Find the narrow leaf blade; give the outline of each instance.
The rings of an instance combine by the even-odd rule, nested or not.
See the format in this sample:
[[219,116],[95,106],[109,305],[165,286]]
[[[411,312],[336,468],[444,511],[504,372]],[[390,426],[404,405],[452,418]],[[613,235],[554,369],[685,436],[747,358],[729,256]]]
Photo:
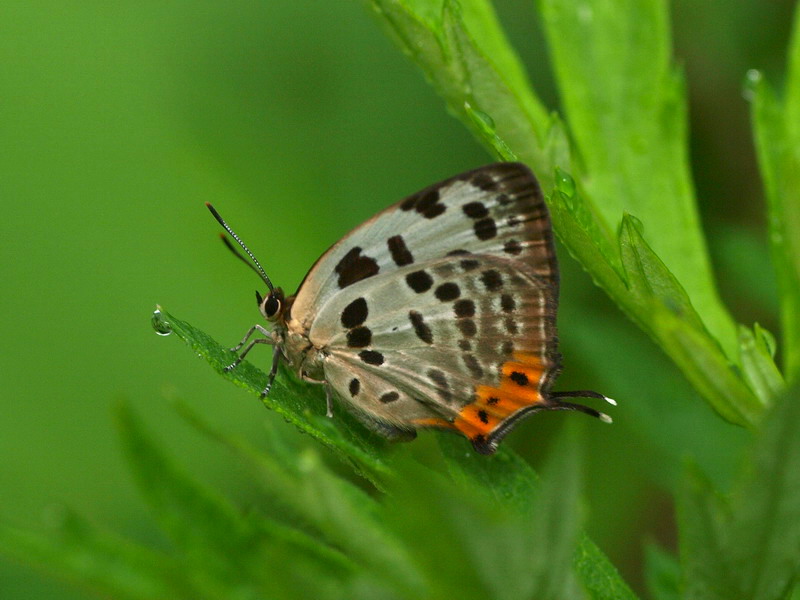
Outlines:
[[735,592],[736,587],[731,577],[725,555],[727,548],[724,536],[724,528],[730,517],[729,509],[724,500],[716,495],[710,483],[694,465],[687,465],[685,482],[678,501],[678,516],[680,539],[680,556],[682,569],[684,596],[685,600],[728,600],[739,597]]
[[800,386],[795,386],[775,407],[765,419],[758,435],[747,476],[742,483],[733,503],[733,525],[726,554],[729,558],[732,572],[736,573],[742,596],[756,600],[777,600],[786,594],[800,569]]
[[[465,452],[466,446],[462,440],[450,436],[440,435],[438,441],[451,476],[466,485],[477,486],[492,498],[493,502],[524,514],[531,514],[535,509],[534,500],[537,496],[539,488],[539,479],[528,463],[511,450],[501,447],[496,454],[490,457],[478,457],[471,453]],[[636,596],[624,581],[615,567],[589,537],[583,533],[579,538],[573,561],[578,580],[591,600],[635,600]]]
[[[262,400],[265,406],[276,411],[287,420],[328,447],[365,477],[380,487],[381,477],[389,476],[391,471],[386,462],[386,456],[390,453],[388,441],[364,428],[348,411],[338,411],[335,422],[325,416],[322,390],[297,381],[286,369],[281,369],[269,396]],[[260,395],[267,380],[267,375],[247,361],[243,361],[235,370],[227,372],[223,369],[234,361],[235,356],[205,333],[158,307],[153,323],[157,330],[161,328],[166,332],[173,332],[224,377],[255,394]]]
[[758,75],[752,85],[754,99],[752,113],[758,159],[766,190],[769,218],[769,241],[779,289],[785,378],[791,383],[800,379],[800,127],[796,124],[800,113],[800,8],[796,12],[790,55],[790,67],[787,85],[788,92],[785,101],[779,100],[768,84]]
[[679,280],[728,357],[737,360],[735,324],[717,295],[694,197],[689,168],[685,90],[682,79],[670,60],[671,44],[667,6],[662,0],[627,0],[612,3],[598,0],[577,3],[571,0],[540,0],[539,5],[566,118],[584,169],[580,174],[586,193],[609,224],[616,225],[624,212],[635,214],[645,223],[654,228],[649,237],[653,248]]
[[71,511],[65,511],[58,529],[49,535],[0,525],[0,552],[19,561],[36,566],[53,575],[111,597],[123,600],[149,600],[155,598],[196,598],[200,600],[222,600],[224,595],[215,593],[187,577],[175,559],[163,553],[143,547],[99,530]]
[[268,451],[259,451],[241,438],[222,433],[184,404],[179,404],[179,410],[191,425],[232,452],[237,459],[251,469],[266,495],[285,518],[302,525],[303,529],[312,532],[316,540],[324,540],[330,547],[339,549],[353,563],[376,575],[375,579],[387,582],[390,588],[413,595],[420,592],[421,578],[415,569],[406,549],[386,529],[379,517],[380,504],[357,486],[337,475],[323,463],[319,455],[310,448],[300,449],[285,446],[279,434],[267,438]]

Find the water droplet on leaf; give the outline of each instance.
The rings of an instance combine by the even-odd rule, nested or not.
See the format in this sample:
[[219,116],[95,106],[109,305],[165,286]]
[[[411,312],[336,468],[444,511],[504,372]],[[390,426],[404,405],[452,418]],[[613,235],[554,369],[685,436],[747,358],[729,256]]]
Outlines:
[[762,72],[756,69],[749,69],[746,74],[742,93],[745,100],[750,101],[754,100],[757,89],[763,78]]
[[156,309],[153,314],[151,319],[151,323],[155,331],[158,335],[167,336],[172,333],[172,328],[169,322],[165,318],[159,309]]
[[556,167],[556,179],[555,181],[557,190],[568,198],[572,198],[575,196],[576,186],[573,178],[567,173]]
[[491,116],[485,112],[473,107],[469,101],[464,103],[465,110],[471,118],[485,130],[494,132],[496,128],[495,122]]

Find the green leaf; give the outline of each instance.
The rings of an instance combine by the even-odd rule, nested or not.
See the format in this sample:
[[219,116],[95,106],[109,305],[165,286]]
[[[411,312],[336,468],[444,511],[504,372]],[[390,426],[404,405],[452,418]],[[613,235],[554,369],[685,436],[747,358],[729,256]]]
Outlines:
[[[533,166],[543,180],[546,190],[552,184],[552,153],[567,149],[565,144],[556,142],[551,131],[552,123],[547,111],[531,90],[520,61],[507,41],[490,2],[486,0],[470,0],[459,3],[452,0],[372,0],[371,4],[398,45],[419,65],[428,80],[445,101],[450,112],[460,119],[482,141],[499,156],[507,158],[513,155]],[[558,163],[568,165],[569,156],[565,155]]]
[[625,0],[613,3],[597,0],[578,3],[571,0],[539,0],[539,5],[561,99],[581,169],[572,175],[580,176],[586,196],[595,204],[604,221],[614,227],[625,212],[636,215],[651,228],[648,238],[654,249],[682,285],[708,327],[728,356],[736,358],[736,333],[733,321],[717,295],[696,207],[689,168],[685,93],[682,78],[671,63],[668,6],[661,0]]
[[709,483],[696,472],[689,474],[689,483],[680,503],[680,527],[683,569],[686,579],[687,598],[746,598],[754,600],[779,600],[787,595],[800,571],[800,389],[796,385],[770,412],[759,431],[748,468],[744,473],[729,504],[714,496]]
[[[688,167],[685,98],[682,82],[669,59],[670,48],[665,5],[662,0],[626,1],[623,8],[596,0],[580,3],[563,0],[543,0],[539,2],[570,127],[569,134],[557,116],[548,116],[520,71],[519,65],[486,0],[372,0],[374,7],[402,48],[414,59],[457,117],[498,157],[526,161],[537,173],[547,195],[554,228],[569,251],[629,317],[653,337],[721,416],[743,426],[753,424],[765,403],[755,397],[737,369],[740,357],[735,325],[717,295],[698,218]],[[648,227],[649,265],[660,266],[655,278],[633,280],[657,286],[646,294],[628,283],[614,232],[626,212],[636,213]],[[653,295],[681,312],[694,331],[672,340],[675,320],[668,318],[666,330],[659,310],[653,310]],[[687,338],[707,352],[702,369],[694,367],[683,349]]]
[[415,465],[405,464],[400,467],[404,480],[413,480],[417,485],[393,487],[389,498],[387,519],[408,539],[429,539],[419,549],[416,558],[430,582],[433,597],[517,600],[584,597],[575,581],[573,560],[580,524],[578,507],[579,485],[578,457],[573,436],[559,446],[559,452],[553,454],[546,472],[546,481],[532,495],[530,481],[506,481],[511,485],[491,486],[493,472],[505,473],[494,480],[512,479],[518,458],[511,453],[490,457],[486,466],[463,455],[467,444],[458,444],[459,439],[441,435],[439,439],[452,480]]
[[[240,442],[219,434],[184,408],[193,424],[225,445],[257,467],[263,481],[267,484],[266,491],[281,502],[284,510],[290,507],[289,513],[315,525],[326,540],[340,547],[356,544],[362,559],[379,560],[384,554],[374,548],[382,548],[396,556],[404,555],[394,543],[379,537],[383,534],[378,530],[370,531],[370,501],[356,494],[353,499],[336,504],[351,507],[341,514],[329,515],[324,512],[325,504],[314,504],[314,499],[321,497],[339,498],[353,492],[344,492],[322,471],[315,455],[305,453],[301,458],[281,450],[279,444],[274,445],[268,459]],[[444,433],[436,436],[442,446],[453,455],[453,477],[471,486],[487,490],[507,506],[517,506],[516,511],[528,507],[535,475],[528,465],[516,455],[502,447],[495,456],[488,457],[476,455],[461,438]],[[587,537],[583,535],[574,561],[581,579],[593,599],[634,598],[632,593],[608,560]],[[230,354],[205,334],[178,320],[161,310],[157,325],[163,332],[174,331],[220,372],[231,361]],[[263,374],[244,361],[242,374],[224,374],[255,392],[263,388]],[[412,568],[404,565],[402,558],[390,568],[384,562],[380,568],[387,573],[397,570],[411,587],[417,586]],[[395,470],[386,461],[386,454],[381,450],[380,459],[381,479],[376,479],[381,487],[392,481]],[[290,386],[303,387],[289,381],[284,383],[278,378],[272,392]],[[353,541],[346,537],[353,528],[362,533]],[[281,402],[290,389],[284,389],[278,396]],[[301,422],[306,414],[295,415],[295,422]],[[343,437],[342,447],[349,448],[350,442]]]
[[[449,471],[453,479],[465,486],[481,490],[499,510],[511,511],[529,517],[539,511],[537,501],[541,490],[538,477],[528,464],[516,454],[502,446],[494,456],[481,458],[471,453],[465,453],[465,445],[462,440],[442,435],[438,440]],[[579,581],[591,600],[632,600],[636,597],[607,558],[585,534],[579,537],[572,561]],[[558,453],[567,464],[562,473],[557,471],[561,468],[557,459],[552,467],[557,473],[553,477],[547,469],[547,477],[551,479],[547,498],[554,499],[559,493],[559,474],[565,478],[566,485],[574,487],[576,483],[574,471],[577,467],[574,448],[556,446],[558,452],[550,455],[555,459]],[[561,518],[563,510],[576,510],[575,497],[570,498],[563,492],[566,509],[559,508],[556,514]],[[565,539],[571,536],[570,529],[578,520],[577,514],[565,517]],[[553,513],[542,512],[542,516],[553,518]],[[552,581],[549,576],[543,576],[543,581]]]
[[553,446],[543,471],[542,479],[538,480],[526,463],[512,452],[501,448],[496,455],[475,460],[463,455],[463,444],[440,435],[440,446],[451,476],[466,490],[480,490],[496,519],[507,519],[508,527],[501,533],[496,531],[489,540],[483,533],[474,542],[474,561],[487,587],[488,597],[501,598],[567,599],[584,597],[575,578],[576,553],[580,537],[581,516],[579,503],[580,491],[580,451],[575,427],[569,427]]
[[710,337],[684,289],[646,242],[642,234],[641,222],[626,214],[620,228],[620,249],[628,287],[637,300],[637,306],[648,309],[639,315],[641,326],[655,338],[696,388],[719,414],[731,422],[743,425],[754,425],[765,404],[758,399],[737,372],[731,368],[730,362],[714,339]]
[[582,449],[578,432],[579,428],[575,421],[569,421],[564,431],[552,445],[542,471],[539,488],[531,517],[532,536],[534,548],[541,550],[533,553],[531,570],[535,583],[534,597],[543,600],[565,600],[569,598],[582,598],[583,594],[579,593],[573,571],[583,517],[580,504],[581,486],[581,459]]
[[[188,570],[206,589],[236,590],[236,596],[243,598],[257,598],[259,589],[274,589],[275,596],[296,597],[298,582],[305,581],[312,572],[328,580],[348,580],[354,569],[353,562],[338,552],[326,547],[306,534],[270,520],[245,516],[224,497],[192,480],[179,471],[147,435],[142,425],[126,405],[119,405],[117,419],[124,447],[138,484],[152,508],[155,516],[177,550],[189,564]],[[285,552],[293,557],[292,565],[279,565],[275,562],[276,552]],[[277,593],[283,587],[286,595]]]
[[587,261],[584,265],[592,265],[592,269],[587,269],[590,275],[615,298],[629,300],[625,297],[627,291],[616,238],[613,232],[599,216],[595,206],[587,199],[580,186],[569,174],[556,166],[555,171],[556,186],[549,198],[548,205],[554,225],[561,234],[571,253],[577,258]]
[[269,445],[266,452],[257,450],[240,437],[223,434],[205,421],[185,404],[181,403],[177,407],[187,421],[202,433],[227,448],[237,459],[251,469],[267,497],[271,499],[284,518],[302,525],[305,530],[313,532],[313,536],[342,551],[349,559],[370,573],[378,574],[393,589],[406,592],[411,597],[420,595],[422,582],[407,551],[396,538],[389,534],[381,521],[379,503],[350,482],[334,474],[321,460],[317,452],[309,448],[299,449],[286,445],[277,429],[264,441]]
[[[377,486],[381,487],[381,479],[391,473],[386,461],[391,452],[389,442],[365,428],[349,411],[339,411],[334,422],[325,416],[323,392],[320,387],[302,383],[282,368],[268,396],[262,400],[265,406],[276,411],[287,420],[331,449],[340,457]],[[235,355],[203,332],[180,320],[158,307],[153,318],[153,327],[162,334],[173,332],[227,379],[259,396],[267,381],[267,375],[247,361],[243,361],[236,369],[228,372],[223,369],[234,361]]]
[[648,543],[645,548],[645,577],[648,591],[654,600],[682,600],[680,585],[681,579],[680,564],[674,556],[654,543]]
[[195,598],[199,600],[223,600],[225,595],[211,591],[185,575],[179,562],[162,552],[148,549],[97,529],[71,511],[64,511],[59,517],[60,522],[56,531],[46,534],[30,532],[0,524],[0,553],[45,570],[59,577],[80,585],[105,596],[122,600],[147,600],[165,598]]
[[800,380],[800,124],[800,21],[800,9],[796,9],[792,38],[789,50],[789,67],[784,100],[778,99],[765,80],[756,72],[751,73],[751,89],[754,98],[752,114],[758,157],[768,201],[769,237],[780,295],[781,320],[784,349],[784,372],[789,383]]
[[575,565],[580,582],[591,600],[636,600],[637,597],[629,587],[616,568],[602,551],[587,535],[582,534],[575,557]]
[[439,435],[437,440],[450,476],[457,482],[466,487],[474,487],[480,489],[497,503],[506,504],[521,512],[530,511],[532,499],[538,487],[538,476],[524,459],[502,444],[494,455],[482,456],[470,451],[464,440],[452,435]]
[[620,252],[629,291],[636,297],[637,305],[650,306],[657,310],[666,309],[688,326],[702,332],[704,328],[702,321],[694,308],[688,295],[677,279],[644,239],[642,223],[635,217],[625,214],[621,223],[619,236]]
[[690,464],[686,468],[685,482],[678,503],[678,519],[680,539],[680,555],[683,578],[683,596],[685,600],[728,600],[739,597],[735,593],[736,586],[731,577],[725,555],[727,548],[724,538],[724,526],[730,520],[728,504],[720,497],[716,495],[710,483],[696,467]]
[[750,387],[765,406],[770,405],[775,398],[786,390],[782,375],[773,361],[774,338],[765,330],[755,323],[753,331],[743,326],[739,325],[739,334],[743,373],[746,380]]
[[718,414],[730,422],[741,425],[752,426],[758,423],[764,410],[764,406],[744,381],[738,371],[734,370],[714,340],[693,328],[688,326],[678,317],[666,310],[654,310],[653,315],[660,340],[665,350],[675,363],[679,365],[695,389],[704,397]]
[[529,598],[530,574],[524,570],[525,561],[534,550],[528,537],[523,534],[521,520],[518,515],[493,504],[475,488],[467,488],[455,485],[445,477],[419,465],[407,463],[400,467],[404,479],[389,487],[384,520],[404,541],[407,546],[414,548],[413,558],[428,583],[428,596],[434,598],[457,598],[465,600],[483,600],[487,598],[518,600]]
[[727,554],[731,563],[731,568],[738,576],[742,597],[764,600],[783,598],[797,574],[800,566],[800,387],[796,386],[779,403],[765,421],[757,439],[749,467],[734,496],[733,508],[735,525],[732,529]]

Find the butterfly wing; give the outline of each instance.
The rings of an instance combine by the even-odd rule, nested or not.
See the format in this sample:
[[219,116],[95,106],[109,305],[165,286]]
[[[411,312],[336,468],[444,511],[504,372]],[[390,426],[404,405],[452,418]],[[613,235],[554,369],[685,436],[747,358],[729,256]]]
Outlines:
[[454,428],[469,438],[479,452],[492,453],[500,439],[521,416],[550,407],[548,390],[559,369],[555,324],[556,300],[549,284],[524,262],[491,255],[469,254],[415,263],[355,283],[342,290],[328,301],[311,327],[309,338],[314,346],[325,349],[324,376],[339,396],[372,421],[405,432],[422,427]]
[[457,253],[467,252],[513,260],[522,263],[546,285],[557,300],[558,293],[558,273],[548,212],[538,183],[528,167],[520,163],[497,163],[465,173],[431,186],[388,208],[352,231],[333,246],[316,262],[298,289],[289,318],[295,320],[293,327],[298,330],[308,330],[328,301],[341,291],[365,279]]

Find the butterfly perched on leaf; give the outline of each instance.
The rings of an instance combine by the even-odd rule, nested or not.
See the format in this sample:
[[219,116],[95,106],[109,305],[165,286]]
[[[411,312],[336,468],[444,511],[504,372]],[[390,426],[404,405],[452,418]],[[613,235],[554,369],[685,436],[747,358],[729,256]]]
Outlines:
[[302,379],[324,385],[327,397],[327,414],[333,417],[335,400],[349,408],[369,427],[391,439],[412,439],[420,427],[456,430],[468,438],[477,452],[491,455],[504,435],[523,417],[544,410],[578,410],[610,422],[610,418],[589,407],[560,400],[565,397],[593,397],[613,401],[599,393],[587,391],[555,392],[550,390],[561,368],[556,328],[559,276],[550,219],[538,182],[525,164],[498,163],[467,172],[429,187],[380,212],[342,238],[318,259],[293,295],[287,295],[272,283],[251,252],[209,203],[209,209],[228,232],[242,246],[269,290],[265,297],[256,293],[260,311],[272,328],[254,325],[235,349],[239,358],[227,368],[233,370],[250,350],[258,344],[273,345],[272,366],[263,396],[268,394],[280,361],[285,361]]

